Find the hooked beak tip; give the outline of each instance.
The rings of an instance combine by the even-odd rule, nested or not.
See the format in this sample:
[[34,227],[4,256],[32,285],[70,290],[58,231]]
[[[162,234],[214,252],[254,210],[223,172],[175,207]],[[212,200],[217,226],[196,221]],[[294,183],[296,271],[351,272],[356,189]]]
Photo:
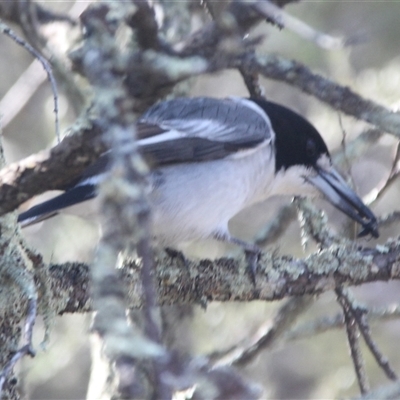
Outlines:
[[362,201],[356,194],[347,184],[337,171],[332,168],[329,171],[322,168],[317,169],[318,176],[308,180],[317,187],[326,197],[332,204],[346,214],[351,218],[361,224],[362,229],[358,235],[358,237],[363,237],[369,235],[375,238],[379,237],[378,225],[376,217],[372,212]]

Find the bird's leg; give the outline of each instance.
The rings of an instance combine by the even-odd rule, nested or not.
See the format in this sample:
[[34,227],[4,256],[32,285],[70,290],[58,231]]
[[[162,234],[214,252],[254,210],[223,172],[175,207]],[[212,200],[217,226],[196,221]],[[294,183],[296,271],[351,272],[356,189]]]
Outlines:
[[248,266],[250,277],[254,286],[256,285],[255,277],[256,277],[257,266],[261,252],[261,249],[257,246],[251,243],[248,243],[234,237],[230,237],[228,241],[239,246],[243,248]]
[[255,244],[249,243],[240,239],[233,237],[226,233],[220,234],[222,233],[217,233],[213,236],[216,240],[228,242],[242,247],[245,252],[246,259],[248,263],[249,274],[253,284],[255,287],[255,279],[258,261],[261,253],[261,249],[257,246]]

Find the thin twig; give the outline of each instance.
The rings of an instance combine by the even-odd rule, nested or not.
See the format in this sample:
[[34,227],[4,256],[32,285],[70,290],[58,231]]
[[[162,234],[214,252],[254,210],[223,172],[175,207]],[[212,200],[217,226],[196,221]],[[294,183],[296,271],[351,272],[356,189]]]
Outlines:
[[352,359],[361,393],[364,394],[368,393],[369,389],[369,385],[367,376],[365,368],[365,364],[360,347],[359,337],[359,333],[355,317],[352,315],[351,310],[344,296],[342,288],[337,288],[335,291],[337,295],[337,299],[343,310],[344,317],[346,328],[347,335]]
[[[35,14],[35,17],[40,24],[46,24],[56,22],[66,22],[72,25],[76,25],[76,21],[68,15],[50,10],[37,3],[29,2],[31,12]],[[0,8],[1,18],[3,19],[19,25],[22,24],[21,17],[21,1],[16,1],[7,3],[3,8]]]
[[350,160],[347,154],[347,134],[345,128],[344,129],[342,118],[340,112],[338,115],[340,129],[341,129],[342,136],[341,145],[343,157],[344,162],[346,166],[346,171],[348,176],[349,176],[351,183],[353,189],[355,189],[355,182],[351,173],[351,167]]
[[373,191],[368,197],[367,204],[371,204],[375,203],[378,199],[382,198],[385,193],[391,188],[394,183],[398,178],[400,174],[400,141],[397,143],[395,155],[393,159],[390,172],[386,180],[380,189]]
[[36,58],[23,73],[19,77],[1,99],[0,102],[0,107],[3,115],[1,120],[3,129],[17,116],[29,101],[40,86],[46,79],[46,75],[44,72],[42,67]]
[[59,116],[58,97],[58,93],[56,81],[52,72],[51,66],[45,58],[33,47],[28,43],[21,38],[5,24],[0,21],[0,31],[13,40],[18,44],[23,47],[35,57],[41,63],[47,74],[52,88],[54,105],[55,122],[55,126],[56,136],[59,143],[60,141]]
[[[350,184],[353,190],[357,191],[356,185],[355,181],[351,172],[351,167],[350,160],[347,155],[347,136],[345,128],[344,129],[341,113],[338,113],[339,124],[342,135],[341,145],[343,157],[344,162],[347,175],[349,178]],[[347,219],[346,225],[349,229],[346,229],[348,237],[354,240],[357,238],[357,224],[352,219]]]
[[389,360],[382,354],[373,338],[371,334],[370,328],[366,319],[366,312],[362,313],[357,313],[355,317],[357,321],[364,339],[368,347],[379,365],[383,370],[388,378],[394,381],[398,380],[398,376],[389,363]]
[[345,41],[341,38],[335,37],[318,31],[308,25],[304,22],[290,15],[274,4],[270,1],[262,0],[255,3],[250,3],[250,5],[262,15],[271,20],[281,28],[285,28],[292,31],[301,37],[316,44],[318,46],[322,48],[331,50],[334,49],[341,49],[345,47],[349,41]]
[[208,358],[215,361],[212,363],[216,366],[231,365],[242,367],[249,363],[262,351],[273,346],[278,341],[281,339],[285,331],[289,329],[296,321],[299,316],[314,302],[314,298],[311,296],[293,297],[286,302],[279,309],[273,319],[272,324],[269,322],[260,327],[252,338],[239,343],[224,351],[212,354]]
[[[286,333],[284,338],[286,341],[290,341],[303,339],[327,332],[333,329],[341,329],[344,325],[343,313],[340,313],[331,317],[322,317],[298,326]],[[400,305],[396,304],[391,306],[382,308],[374,308],[369,310],[368,313],[369,320],[374,321],[388,321],[400,318]]]
[[[23,108],[31,99],[41,85],[46,79],[46,75],[41,66],[39,60],[35,59],[17,79],[0,100],[0,109],[3,115],[1,120],[3,129],[20,113]],[[47,22],[42,20],[48,15],[51,21],[56,20],[63,20],[71,22],[72,25],[76,25],[76,19],[88,5],[76,0],[67,15],[63,14],[54,14],[53,12],[40,7],[40,5],[31,3],[32,6],[37,8],[37,18],[42,24]],[[47,48],[47,58],[50,59],[54,70],[59,73],[57,77],[68,81],[65,86],[69,92],[78,90],[73,79],[68,80],[65,66],[65,61],[56,59],[53,51]],[[76,95],[72,103],[76,110],[81,110],[78,106],[83,101],[76,101]]]
[[370,328],[368,322],[366,318],[367,312],[367,308],[355,304],[354,300],[349,297],[348,291],[342,290],[342,298],[344,302],[345,300],[347,306],[357,323],[360,331],[367,345],[374,357],[378,364],[383,370],[388,378],[392,380],[398,380],[397,375],[393,369],[390,365],[388,360],[381,352],[378,347],[376,343],[372,338]]

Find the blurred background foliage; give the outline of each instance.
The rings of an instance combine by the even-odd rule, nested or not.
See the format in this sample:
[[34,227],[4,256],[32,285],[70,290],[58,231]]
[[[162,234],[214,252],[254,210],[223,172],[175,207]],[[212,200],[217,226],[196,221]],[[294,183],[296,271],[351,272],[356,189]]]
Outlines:
[[[400,105],[400,3],[395,1],[304,1],[285,7],[287,12],[323,32],[347,38],[355,44],[342,50],[325,51],[291,33],[263,23],[253,33],[264,35],[264,41],[258,52],[272,52],[300,62],[342,84],[347,85],[364,96],[394,109]],[[348,352],[346,335],[343,329],[282,345],[272,351],[262,352],[255,361],[244,369],[244,374],[250,379],[263,385],[266,397],[285,399],[316,399],[345,397],[359,394]],[[5,102],[4,97],[32,62],[30,55],[6,37],[0,35],[0,112],[7,123],[3,131],[7,160],[11,162],[27,156],[55,143],[52,95],[47,81],[42,84],[29,96],[29,84],[40,78],[40,68]],[[45,351],[40,351],[34,360],[25,359],[21,367],[29,396],[33,399],[80,399],[85,397],[90,368],[89,316],[65,315],[57,318]],[[201,306],[173,308],[169,310],[175,317],[171,343],[181,350],[200,355],[225,348],[256,332],[259,326],[267,323],[280,303],[254,302],[250,303],[209,304],[205,311]],[[77,260],[90,262],[98,235],[98,225],[76,216],[59,216],[24,231],[29,243],[41,251],[47,261],[58,262]],[[344,132],[348,142],[367,128],[366,124],[338,113],[320,102],[285,84],[263,79],[262,84],[269,99],[291,107],[307,117],[319,130],[332,151],[341,146]],[[350,170],[344,171],[353,177],[358,192],[363,196],[367,195],[385,179],[390,169],[396,143],[392,136],[385,135],[363,157],[352,164]],[[204,95],[219,97],[248,95],[238,72],[228,71],[220,74],[201,77],[191,81],[190,96]],[[244,212],[232,222],[232,232],[242,239],[251,239],[273,216],[278,206],[291,199],[274,199]],[[400,321],[374,324],[372,333],[395,368],[400,372],[400,355],[398,348]],[[387,305],[399,300],[399,282],[364,285],[354,291],[360,301],[376,306]],[[311,243],[306,252],[301,248],[299,224],[294,220],[285,236],[267,249],[282,254],[304,257],[315,248]],[[50,38],[50,45],[60,53],[67,49],[78,35],[78,28],[71,29],[61,22],[43,26],[43,34]],[[340,312],[332,293],[321,295],[300,321]],[[398,208],[400,188],[396,183],[373,207],[378,216]],[[60,103],[61,124],[64,131],[77,117],[74,104],[61,88]],[[236,248],[220,248],[218,244],[207,242],[193,250],[204,257],[238,253]],[[387,382],[365,350],[369,375],[373,387]],[[339,233],[346,220],[322,201],[317,204],[327,211],[330,223]],[[65,1],[50,2],[42,1],[43,6],[59,11],[68,11],[73,3]],[[397,225],[382,230],[379,242],[400,233]],[[37,347],[43,339],[43,331],[39,321],[35,334]],[[27,104],[10,120],[14,108],[26,96]],[[375,245],[373,240],[362,244]],[[31,206],[36,200],[32,200],[26,207]]]

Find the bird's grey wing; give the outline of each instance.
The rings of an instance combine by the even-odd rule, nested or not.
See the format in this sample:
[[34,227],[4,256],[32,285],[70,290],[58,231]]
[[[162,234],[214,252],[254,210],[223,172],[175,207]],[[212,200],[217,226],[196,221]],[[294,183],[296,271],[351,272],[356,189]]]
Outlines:
[[[228,99],[220,100],[209,98],[182,99],[182,98],[159,103],[150,108],[137,123],[137,135],[140,152],[155,166],[172,164],[213,160],[235,155],[241,151],[254,149],[264,143],[269,143],[275,137],[267,116],[254,102],[242,99]],[[53,215],[59,210],[92,198],[96,196],[98,183],[102,180],[108,168],[110,152],[106,152],[75,181],[64,187],[65,193],[32,208],[19,216],[19,221],[28,224],[33,223]]]
[[[140,153],[155,166],[175,163],[207,161],[227,157],[240,151],[254,148],[263,143],[273,140],[274,134],[269,120],[261,108],[251,101],[239,98],[223,99],[224,100],[201,97],[192,99],[180,98],[159,103],[148,110],[140,119],[136,125]],[[99,180],[107,170],[111,152],[106,152],[92,166],[88,167],[78,181],[71,183],[69,187],[85,184],[97,184]]]
[[236,98],[226,99],[200,98],[188,99],[181,98],[173,100],[162,102],[152,107],[142,116],[137,126],[140,152],[158,166],[168,164],[188,162],[198,162],[218,159],[234,155],[243,150],[253,149],[264,143],[270,143],[274,136],[269,119],[259,106],[248,100]]

